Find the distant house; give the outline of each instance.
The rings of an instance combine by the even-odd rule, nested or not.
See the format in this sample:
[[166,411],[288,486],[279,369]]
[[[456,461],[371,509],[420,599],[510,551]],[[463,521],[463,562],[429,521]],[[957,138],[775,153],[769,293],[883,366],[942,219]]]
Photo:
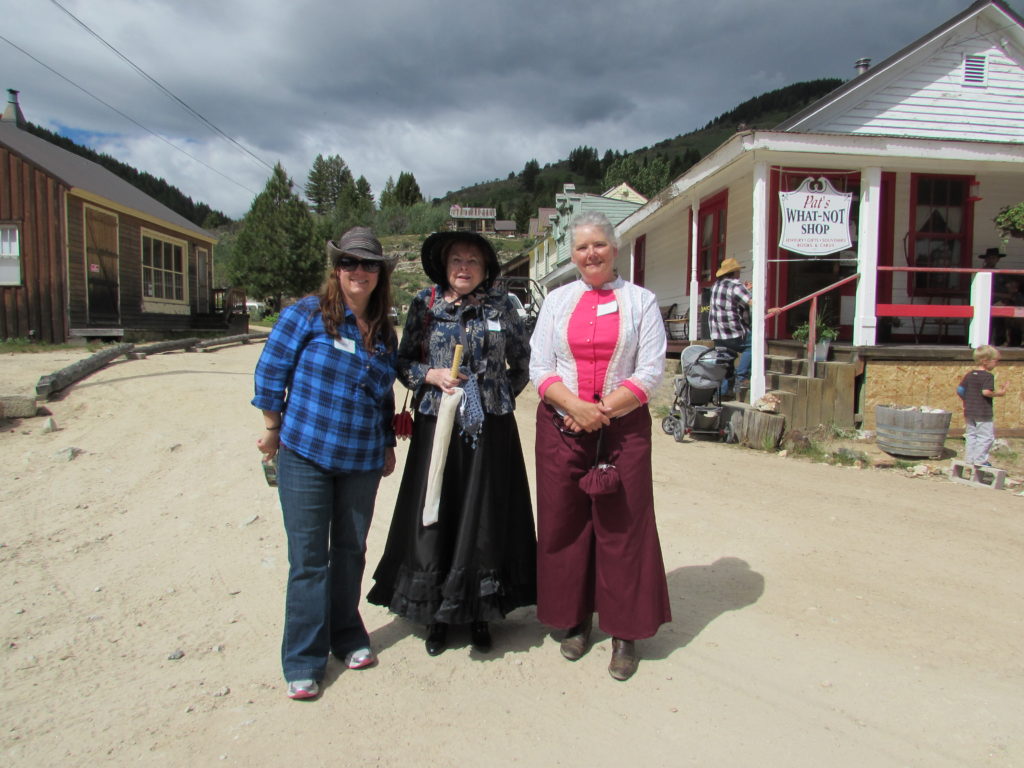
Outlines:
[[543,207],[538,209],[538,216],[530,218],[528,228],[528,235],[531,237],[540,237],[545,236],[550,233],[552,225],[551,222],[553,218],[557,217],[558,213],[555,208]]
[[101,166],[25,131],[25,120],[14,91],[9,91],[9,101],[0,123],[0,338],[26,337],[59,344],[73,337],[121,337],[127,332],[172,333],[207,326],[221,317],[214,314],[211,288],[213,281],[212,250],[216,238]]
[[604,197],[634,202],[642,205],[648,201],[647,198],[642,195],[627,183],[623,182],[602,193],[603,198]]
[[634,201],[586,193],[577,192],[574,184],[565,184],[562,193],[556,195],[555,215],[551,219],[551,236],[532,249],[530,261],[531,278],[535,280],[547,291],[576,279],[576,271],[570,259],[568,230],[572,219],[579,214],[591,211],[603,212],[614,225],[636,211],[646,199]]
[[494,231],[496,236],[513,238],[518,235],[518,228],[514,220],[495,220]]
[[495,234],[496,208],[476,207],[464,207],[458,204],[450,205],[448,229],[458,231],[470,231],[482,234]]

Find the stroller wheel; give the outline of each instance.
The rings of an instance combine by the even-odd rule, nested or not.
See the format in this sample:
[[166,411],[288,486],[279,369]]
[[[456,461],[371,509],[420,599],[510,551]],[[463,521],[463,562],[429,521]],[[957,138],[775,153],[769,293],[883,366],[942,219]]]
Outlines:
[[680,428],[680,425],[676,417],[670,415],[663,418],[661,425],[664,432],[668,435],[675,435]]

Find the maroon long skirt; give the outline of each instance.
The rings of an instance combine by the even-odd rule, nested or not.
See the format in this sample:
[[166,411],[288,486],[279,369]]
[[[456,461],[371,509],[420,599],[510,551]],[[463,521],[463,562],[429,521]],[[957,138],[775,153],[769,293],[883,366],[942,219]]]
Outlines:
[[540,621],[552,627],[566,629],[579,623],[596,610],[600,629],[613,637],[632,640],[654,636],[661,624],[671,621],[668,587],[654,515],[651,461],[651,417],[646,405],[614,421],[604,431],[601,446],[602,458],[617,466],[623,485],[617,493],[592,498],[578,487],[579,480],[594,463],[597,446],[597,432],[575,437],[558,430],[552,410],[542,402],[537,410],[536,453],[538,536],[537,614]]

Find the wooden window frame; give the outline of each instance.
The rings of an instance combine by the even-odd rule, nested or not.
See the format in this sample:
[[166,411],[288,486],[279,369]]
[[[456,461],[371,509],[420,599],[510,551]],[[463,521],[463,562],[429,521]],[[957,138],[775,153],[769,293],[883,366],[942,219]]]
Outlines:
[[[23,285],[22,255],[21,246],[22,241],[20,224],[16,222],[0,222],[0,233],[13,233],[13,238],[0,236],[0,286],[13,286],[17,287]],[[13,277],[16,271],[16,279]]]
[[[148,310],[161,304],[180,306],[188,305],[189,299],[188,275],[189,271],[189,246],[187,241],[171,237],[164,233],[145,229],[140,231],[140,266],[142,298]],[[176,248],[180,249],[181,269],[177,269],[174,261]],[[168,297],[166,287],[166,276],[171,276],[172,294]],[[164,260],[169,255],[173,261],[169,270],[164,264]],[[156,242],[160,244],[159,260],[153,247]],[[180,277],[180,296],[178,290],[179,284],[172,277]],[[158,290],[156,280],[157,276],[161,277]],[[150,246],[147,252],[147,240]]]
[[[906,244],[909,266],[937,266],[938,257],[934,256],[935,245],[927,261],[920,256],[918,246],[920,242],[950,242],[951,260],[945,266],[967,268],[972,267],[972,256],[970,246],[973,241],[973,203],[970,198],[970,191],[974,177],[954,174],[923,174],[911,174],[909,205],[909,223]],[[920,232],[924,222],[918,222],[919,193],[922,181],[938,181],[957,182],[962,184],[961,197],[962,201],[959,233]],[[966,274],[952,274],[944,280],[942,275],[934,273],[907,273],[907,292],[910,297],[966,297],[969,283]],[[948,215],[943,221],[948,222]]]
[[634,242],[633,249],[632,282],[637,285],[642,287],[644,286],[646,267],[646,233],[636,238]]
[[[726,257],[727,239],[726,235],[728,207],[728,188],[701,201],[699,205],[698,214],[697,241],[694,246],[698,284],[701,290],[710,286],[716,281],[715,273]],[[705,245],[705,222],[710,215],[712,231],[707,245]]]

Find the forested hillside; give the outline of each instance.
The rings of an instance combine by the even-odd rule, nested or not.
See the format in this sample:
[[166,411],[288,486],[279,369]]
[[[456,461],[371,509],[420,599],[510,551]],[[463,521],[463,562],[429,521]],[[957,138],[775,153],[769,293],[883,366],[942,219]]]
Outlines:
[[[581,146],[571,151],[567,159],[541,167],[536,160],[529,160],[520,172],[510,172],[507,177],[453,191],[430,204],[414,202],[420,200],[418,187],[414,188],[413,204],[402,204],[403,176],[411,187],[416,184],[413,175],[403,173],[396,185],[391,179],[375,203],[380,210],[373,211],[374,198],[365,179],[353,180],[359,201],[369,201],[370,212],[353,203],[348,219],[357,214],[361,223],[385,215],[386,221],[372,221],[383,233],[420,232],[412,220],[435,219],[419,210],[414,218],[408,212],[418,208],[446,209],[450,203],[497,208],[499,219],[514,219],[522,232],[539,207],[550,206],[565,183],[574,183],[578,191],[599,193],[625,180],[642,194],[651,197],[738,130],[749,128],[771,128],[843,83],[838,79],[823,79],[798,83],[757,96],[714,118],[698,130],[631,151],[605,150],[602,155],[595,147]],[[203,202],[197,202],[164,180],[31,123],[27,129],[42,138],[100,164],[197,225],[229,236],[231,219]],[[306,192],[316,182],[315,163]]]
[[229,222],[229,218],[222,213],[201,202],[197,203],[177,188],[164,180],[144,171],[139,170],[108,155],[100,153],[32,123],[28,123],[26,127],[33,134],[62,148],[97,163],[131,184],[198,226],[211,229]]
[[565,183],[575,183],[577,191],[599,193],[625,180],[642,194],[650,198],[738,130],[750,128],[771,128],[841,85],[843,80],[832,78],[798,83],[757,96],[718,116],[699,129],[629,152],[607,150],[601,155],[596,147],[582,146],[571,151],[568,159],[540,167],[536,160],[530,160],[519,173],[510,173],[506,179],[485,182],[448,193],[438,202],[498,208],[498,219],[514,219],[522,230],[539,207],[550,206]]

